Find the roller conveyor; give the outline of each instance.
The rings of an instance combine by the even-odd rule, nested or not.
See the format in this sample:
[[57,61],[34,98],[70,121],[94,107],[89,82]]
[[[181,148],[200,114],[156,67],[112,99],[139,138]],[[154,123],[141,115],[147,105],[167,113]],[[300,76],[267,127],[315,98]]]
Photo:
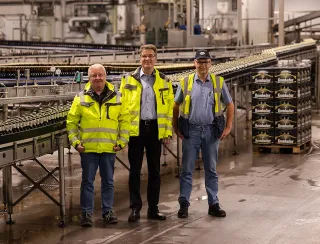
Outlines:
[[88,49],[95,50],[100,50],[121,51],[132,51],[139,50],[139,46],[117,45],[98,44],[78,43],[71,43],[53,42],[45,41],[47,42],[29,41],[5,40],[0,40],[0,46],[13,47],[29,47],[27,48],[34,47],[44,48],[65,49],[70,49],[79,50],[83,49],[88,50]]

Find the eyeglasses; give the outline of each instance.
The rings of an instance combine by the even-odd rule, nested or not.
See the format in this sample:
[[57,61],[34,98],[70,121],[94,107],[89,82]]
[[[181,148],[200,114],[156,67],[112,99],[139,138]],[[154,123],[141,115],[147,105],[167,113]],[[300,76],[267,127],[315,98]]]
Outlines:
[[152,59],[156,56],[152,54],[150,55],[141,55],[142,60],[143,59],[148,59],[146,58]]
[[102,77],[102,78],[106,75],[102,74],[91,74],[92,79],[93,78]]
[[196,63],[200,65],[206,65],[211,63],[211,61],[200,61],[196,60]]

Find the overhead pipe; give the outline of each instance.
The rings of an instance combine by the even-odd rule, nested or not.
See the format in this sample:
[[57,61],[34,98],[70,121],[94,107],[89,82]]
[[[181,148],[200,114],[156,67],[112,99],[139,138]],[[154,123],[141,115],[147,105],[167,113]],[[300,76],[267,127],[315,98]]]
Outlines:
[[69,19],[68,24],[68,25],[71,30],[74,26],[74,22],[81,21],[87,21],[92,22],[96,21],[105,22],[106,20],[106,18],[101,16],[85,16],[81,17],[73,17]]
[[75,7],[78,6],[82,6],[97,5],[109,5],[113,6],[114,5],[109,2],[80,2],[82,3],[76,2],[78,3],[73,4],[73,15],[75,11]]
[[242,0],[237,0],[237,22],[238,26],[237,31],[237,44],[240,46],[244,45],[243,44],[243,39],[242,16]]
[[66,18],[66,0],[61,0],[60,3],[61,10],[60,13],[60,18],[61,22],[60,29],[60,37],[63,41],[64,37],[64,22]]
[[279,24],[278,33],[279,31],[278,40],[278,46],[283,46],[285,42],[284,39],[284,0],[279,0]]

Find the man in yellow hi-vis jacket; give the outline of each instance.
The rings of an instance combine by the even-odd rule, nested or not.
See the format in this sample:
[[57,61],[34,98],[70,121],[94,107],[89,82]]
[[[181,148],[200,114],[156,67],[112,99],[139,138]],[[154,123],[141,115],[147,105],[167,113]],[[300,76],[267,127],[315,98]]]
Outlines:
[[92,215],[94,203],[94,181],[97,169],[99,168],[101,179],[102,219],[107,223],[117,223],[117,218],[113,210],[114,192],[114,184],[113,177],[116,152],[122,149],[127,143],[129,139],[130,121],[130,115],[127,110],[121,93],[116,91],[111,83],[106,81],[106,72],[104,68],[101,64],[94,64],[88,68],[88,75],[89,81],[81,92],[75,97],[67,118],[67,128],[69,140],[74,148],[80,153],[82,172],[82,177],[80,198],[81,212],[81,226],[92,226]]
[[129,185],[130,197],[130,206],[132,211],[128,219],[129,222],[137,222],[140,218],[140,211],[142,207],[142,202],[140,192],[140,173],[143,159],[144,149],[146,149],[147,162],[148,166],[148,187],[147,191],[148,207],[148,219],[164,220],[167,218],[163,214],[159,213],[158,207],[160,191],[160,168],[161,146],[162,143],[168,144],[172,135],[172,124],[173,102],[174,98],[172,84],[165,75],[154,68],[158,51],[154,45],[145,45],[140,48],[140,59],[141,67],[131,74],[123,77],[121,84],[120,90],[125,96],[131,116],[131,124],[128,156],[130,165]]

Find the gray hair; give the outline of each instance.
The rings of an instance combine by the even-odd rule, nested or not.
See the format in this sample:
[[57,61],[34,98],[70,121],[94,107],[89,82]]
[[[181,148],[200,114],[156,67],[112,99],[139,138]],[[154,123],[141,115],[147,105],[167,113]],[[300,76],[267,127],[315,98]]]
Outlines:
[[90,81],[92,70],[92,69],[96,68],[101,69],[104,71],[105,77],[106,75],[106,71],[103,65],[98,63],[96,64],[92,64],[94,65],[89,66],[88,71],[88,78]]

